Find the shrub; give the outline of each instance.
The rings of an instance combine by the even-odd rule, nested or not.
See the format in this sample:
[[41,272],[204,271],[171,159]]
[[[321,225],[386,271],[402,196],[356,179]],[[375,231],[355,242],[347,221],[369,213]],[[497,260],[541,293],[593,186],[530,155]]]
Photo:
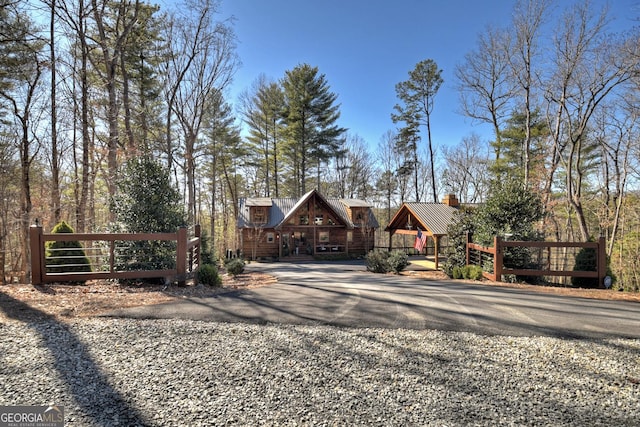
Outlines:
[[[172,185],[169,170],[151,158],[142,157],[129,160],[120,168],[117,184],[118,192],[110,203],[117,222],[113,225],[114,231],[122,231],[136,233],[155,233],[174,232],[180,227],[186,225],[186,215],[184,211],[180,192]],[[171,269],[175,268],[177,246],[175,241],[128,241],[119,243],[116,252],[116,269],[129,271]],[[155,283],[155,279],[143,279],[144,282]]]
[[[595,248],[582,248],[577,254],[575,258],[574,271],[597,271],[597,253]],[[600,284],[597,278],[572,277],[571,282],[573,287],[588,288],[599,288]],[[607,259],[607,275],[611,277],[614,284],[616,282],[616,278],[610,267],[608,256]]]
[[387,259],[388,266],[390,271],[392,271],[396,274],[398,274],[406,268],[409,263],[407,254],[401,251],[392,251]]
[[483,276],[483,271],[481,267],[476,265],[470,265],[465,267],[466,273],[467,278],[473,280],[482,280]]
[[[597,265],[597,254],[595,248],[584,248],[579,251],[575,257],[574,271],[596,271]],[[572,277],[571,282],[574,287],[589,288],[598,288],[598,281],[594,278]]]
[[200,267],[198,274],[198,282],[209,286],[216,287],[220,287],[222,283],[222,280],[219,274],[218,269],[215,265],[211,264],[205,264]]
[[367,270],[376,273],[386,273],[391,271],[388,260],[389,256],[389,252],[377,251],[370,251],[366,257],[366,266]]
[[235,258],[226,262],[225,267],[228,273],[232,274],[234,277],[240,274],[244,271],[245,263],[243,259],[239,258]]
[[463,267],[457,266],[453,266],[451,270],[450,278],[451,277],[457,280],[457,279],[461,279],[463,276],[463,272],[462,274]]
[[[91,272],[91,265],[80,242],[76,241],[51,241],[46,243],[46,273],[86,272]],[[53,228],[52,233],[72,233],[75,231],[63,220]]]
[[[443,271],[450,277],[456,279],[461,279],[461,268],[466,265],[466,249],[467,233],[473,234],[475,227],[475,218],[476,208],[466,207],[462,207],[454,215],[452,222],[448,227],[448,236],[449,242],[447,254],[447,259],[443,265]],[[454,273],[459,274],[456,278]]]

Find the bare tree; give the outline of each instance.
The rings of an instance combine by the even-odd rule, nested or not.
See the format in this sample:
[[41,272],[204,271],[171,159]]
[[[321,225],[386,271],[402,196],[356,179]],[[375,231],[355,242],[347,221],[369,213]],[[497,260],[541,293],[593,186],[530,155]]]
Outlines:
[[12,72],[5,81],[0,83],[0,97],[8,103],[8,108],[12,115],[15,128],[15,139],[17,143],[20,160],[20,187],[21,191],[20,204],[20,243],[22,248],[21,253],[20,268],[23,282],[30,274],[29,230],[33,206],[32,199],[32,179],[31,175],[32,163],[40,147],[34,134],[38,121],[35,112],[39,85],[46,68],[46,61],[41,54],[45,43],[35,37],[33,25],[18,9],[11,7],[12,19],[8,20],[8,30],[14,33],[10,35],[3,35],[2,48],[7,47],[7,51],[11,52],[10,58],[20,58],[16,61],[10,61],[8,65]]
[[516,5],[515,9],[513,27],[514,35],[512,45],[508,51],[517,54],[507,54],[515,82],[513,84],[522,97],[522,103],[520,108],[524,114],[525,135],[523,141],[522,153],[524,174],[524,186],[528,187],[531,164],[531,149],[533,118],[532,114],[536,107],[534,90],[538,87],[536,74],[534,67],[539,54],[539,36],[550,2],[549,0],[520,0]]
[[611,38],[606,32],[607,13],[605,9],[598,15],[593,17],[587,5],[579,5],[566,13],[554,41],[554,72],[547,78],[546,97],[548,102],[549,120],[555,153],[565,172],[565,181],[567,200],[577,219],[581,237],[585,242],[591,237],[589,226],[584,210],[583,199],[584,186],[592,165],[588,157],[593,150],[594,142],[590,137],[589,132],[595,114],[602,103],[615,89],[620,87],[631,78],[636,70],[635,62],[621,60],[621,47],[629,45]]
[[[171,50],[170,60],[168,64],[168,74],[172,80],[169,84],[169,108],[177,116],[182,134],[182,142],[183,168],[186,179],[188,219],[191,223],[196,216],[195,160],[198,148],[197,144],[208,109],[214,107],[220,94],[230,82],[238,63],[235,51],[235,37],[228,21],[219,22],[215,20],[217,3],[210,0],[197,0],[189,3],[189,10],[197,17],[193,20],[189,18],[176,18],[172,27]],[[173,150],[170,135],[170,119],[168,119],[167,138],[167,153],[170,157]]]
[[[377,162],[379,165],[379,171],[378,178],[376,182],[376,186],[378,193],[383,201],[383,205],[386,213],[386,221],[387,225],[391,221],[393,199],[397,189],[397,181],[395,177],[395,172],[397,168],[395,152],[395,144],[396,134],[389,129],[381,138],[378,144],[377,153]],[[385,233],[389,236],[388,247],[391,247],[391,234]]]
[[466,203],[478,203],[486,199],[488,186],[488,163],[489,161],[487,147],[481,143],[480,138],[477,134],[471,134],[470,136],[463,138],[459,144],[454,147],[443,149],[445,162],[443,177],[447,191],[456,194],[461,202]]
[[602,193],[600,206],[596,214],[599,219],[601,230],[605,233],[609,243],[607,251],[608,256],[612,254],[615,242],[619,232],[628,183],[634,164],[632,148],[640,133],[637,109],[625,102],[621,109],[616,108],[616,104],[610,104],[596,115],[594,130],[594,136],[602,153],[598,178],[598,187]]
[[507,31],[488,28],[485,33],[479,36],[477,49],[465,55],[465,61],[456,67],[455,73],[458,81],[458,88],[460,92],[460,101],[462,113],[473,120],[491,125],[495,140],[493,144],[495,159],[500,159],[502,146],[501,139],[501,133],[505,119],[510,114],[515,88],[511,78],[508,46],[510,41]]

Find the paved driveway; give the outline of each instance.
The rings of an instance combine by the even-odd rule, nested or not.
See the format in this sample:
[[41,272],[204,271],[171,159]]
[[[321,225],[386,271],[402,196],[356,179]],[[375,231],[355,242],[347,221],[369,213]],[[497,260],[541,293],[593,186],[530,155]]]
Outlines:
[[370,327],[455,330],[493,335],[534,336],[549,336],[591,338],[622,337],[640,338],[640,304],[631,302],[605,301],[559,296],[516,289],[450,281],[433,282],[405,276],[381,275],[367,272],[361,262],[292,264],[284,263],[251,263],[246,270],[258,270],[278,276],[278,283],[257,289],[222,294],[215,297],[188,299],[173,303],[119,310],[109,315],[119,317],[148,318],[178,318],[230,322],[308,324],[324,324],[348,327]]

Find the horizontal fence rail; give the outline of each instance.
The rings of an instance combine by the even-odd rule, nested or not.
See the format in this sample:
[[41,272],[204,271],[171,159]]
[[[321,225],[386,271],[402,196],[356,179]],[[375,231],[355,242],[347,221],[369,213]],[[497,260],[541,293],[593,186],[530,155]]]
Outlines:
[[[56,282],[94,280],[105,279],[126,279],[165,278],[178,281],[181,285],[200,268],[200,225],[194,227],[194,238],[188,239],[186,226],[173,233],[43,233],[42,227],[37,225],[30,228],[31,272],[33,285]],[[118,252],[127,250],[126,242],[143,242],[165,242],[174,252],[174,268],[158,269],[126,269],[118,268]],[[70,242],[72,241],[85,242],[82,248],[84,255],[56,256],[56,250],[50,250],[51,256],[47,258],[46,242]],[[80,261],[88,259],[91,266],[90,271],[63,271],[61,270],[75,269],[88,265]],[[69,251],[68,247],[57,252]]]
[[[501,281],[502,275],[533,276],[555,276],[589,278],[597,278],[600,285],[602,285],[607,271],[605,245],[605,238],[601,236],[597,242],[557,242],[535,241],[505,241],[495,236],[493,248],[472,243],[468,235],[467,240],[467,265],[480,265],[483,269],[483,276],[494,281]],[[539,268],[521,268],[517,269],[506,267],[504,263],[505,248],[529,248]],[[582,249],[585,248],[594,248],[596,255],[596,271],[579,271],[573,270],[573,263],[569,261],[568,249]],[[553,256],[554,251],[560,253]]]

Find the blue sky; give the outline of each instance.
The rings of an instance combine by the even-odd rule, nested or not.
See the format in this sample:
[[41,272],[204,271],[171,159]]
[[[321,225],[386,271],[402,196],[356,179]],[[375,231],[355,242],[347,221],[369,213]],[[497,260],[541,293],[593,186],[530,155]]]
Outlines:
[[[222,0],[222,17],[235,16],[234,27],[238,41],[237,52],[243,64],[236,74],[229,94],[231,103],[235,103],[238,94],[249,87],[262,72],[269,78],[278,79],[298,64],[307,63],[318,68],[325,76],[332,91],[337,94],[341,112],[340,125],[349,129],[349,133],[359,135],[372,147],[376,146],[385,132],[395,128],[390,116],[396,103],[395,84],[408,78],[408,73],[420,60],[433,59],[442,70],[443,84],[436,97],[431,121],[433,142],[437,147],[456,144],[474,131],[485,139],[491,135],[487,126],[473,124],[458,112],[458,93],[456,89],[455,66],[463,62],[465,54],[475,48],[478,34],[490,26],[502,27],[510,24],[513,0],[325,0],[321,1],[295,0]],[[617,27],[633,26],[632,18],[640,17],[639,0],[612,0],[612,13]],[[605,0],[591,0],[596,8],[605,4]],[[560,1],[563,6],[570,2]]]

